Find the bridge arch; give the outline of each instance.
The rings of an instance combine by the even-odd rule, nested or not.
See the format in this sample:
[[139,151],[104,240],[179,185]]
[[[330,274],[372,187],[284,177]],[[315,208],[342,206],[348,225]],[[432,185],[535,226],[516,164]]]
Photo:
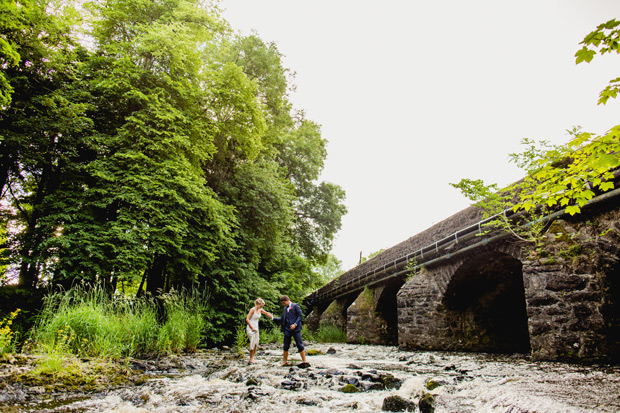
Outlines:
[[495,352],[499,353],[530,352],[530,346],[522,265],[521,261],[506,253],[499,251],[487,251],[475,255],[461,264],[453,274],[447,286],[442,302],[444,310],[445,323],[448,335],[453,337],[455,345],[461,350]]
[[398,292],[406,281],[402,279],[398,279],[386,285],[385,286],[377,299],[376,312],[382,316],[387,323],[387,327],[384,344],[393,345],[398,344],[398,319],[397,296]]

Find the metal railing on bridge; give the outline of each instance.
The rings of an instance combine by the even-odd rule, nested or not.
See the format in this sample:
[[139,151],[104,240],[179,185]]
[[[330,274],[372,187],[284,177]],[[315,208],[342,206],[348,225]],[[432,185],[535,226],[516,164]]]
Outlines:
[[[485,219],[458,231],[435,242],[405,255],[377,268],[359,275],[324,292],[320,289],[307,296],[304,301],[308,306],[313,306],[319,303],[324,303],[360,291],[367,286],[373,286],[393,278],[400,277],[420,269],[424,265],[436,264],[442,261],[450,259],[487,244],[512,235],[508,232],[503,231],[487,232],[483,228],[487,224],[496,219],[497,215]],[[620,195],[620,188],[601,194],[588,201],[585,206],[588,206],[608,200]],[[548,222],[567,214],[566,209],[562,209],[542,218]],[[510,210],[506,210],[502,213],[508,218],[518,217],[523,212],[515,213]],[[484,233],[488,236],[473,244],[467,242]],[[329,284],[337,284],[337,279]],[[616,171],[616,179],[620,174]],[[328,284],[321,289],[327,288]]]

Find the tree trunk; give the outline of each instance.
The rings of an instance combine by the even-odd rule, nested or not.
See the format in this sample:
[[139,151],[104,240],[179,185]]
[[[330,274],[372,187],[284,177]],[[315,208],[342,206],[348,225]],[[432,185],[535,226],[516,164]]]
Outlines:
[[147,280],[147,284],[146,291],[150,293],[154,296],[158,295],[161,292],[163,292],[165,284],[165,271],[168,259],[167,257],[160,255],[156,255],[153,260],[152,264],[148,271]]

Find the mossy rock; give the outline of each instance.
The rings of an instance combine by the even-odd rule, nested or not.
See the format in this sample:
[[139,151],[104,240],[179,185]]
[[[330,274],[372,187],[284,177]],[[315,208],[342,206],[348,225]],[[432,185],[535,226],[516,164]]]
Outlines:
[[308,350],[307,350],[306,354],[310,356],[319,355],[324,355],[325,353],[323,351],[314,349],[310,349]]
[[425,386],[427,390],[431,391],[441,386],[441,383],[433,379],[428,379]]
[[573,241],[568,233],[561,223],[563,221],[554,221],[550,226],[548,230],[548,234],[553,234],[555,237],[555,241],[558,242],[573,243]]
[[249,378],[246,382],[246,386],[256,386],[260,385],[260,383],[257,379],[253,378]]
[[351,384],[348,384],[343,387],[340,391],[344,393],[356,393],[360,391],[355,385]]
[[382,406],[382,411],[400,412],[404,412],[406,411],[413,412],[417,410],[416,404],[410,400],[409,400],[397,395],[392,395],[394,396],[389,396],[384,399]]
[[33,364],[31,369],[23,373],[13,374],[8,380],[15,383],[21,383],[26,386],[33,387],[43,387],[49,392],[76,391],[99,391],[113,387],[120,387],[128,385],[141,385],[147,380],[142,373],[128,370],[124,365],[95,360],[88,362],[82,362],[76,359],[67,358],[63,361],[61,369],[52,370],[41,364],[37,366]]
[[435,408],[435,399],[433,395],[429,393],[424,393],[422,397],[420,399],[418,405],[420,412],[421,413],[430,413],[434,412]]

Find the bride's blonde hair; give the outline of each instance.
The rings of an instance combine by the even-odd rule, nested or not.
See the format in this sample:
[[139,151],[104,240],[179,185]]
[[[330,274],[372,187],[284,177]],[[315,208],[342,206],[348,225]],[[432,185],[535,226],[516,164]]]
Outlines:
[[257,306],[260,305],[264,305],[265,303],[263,299],[259,298],[258,297],[255,301],[255,305]]

